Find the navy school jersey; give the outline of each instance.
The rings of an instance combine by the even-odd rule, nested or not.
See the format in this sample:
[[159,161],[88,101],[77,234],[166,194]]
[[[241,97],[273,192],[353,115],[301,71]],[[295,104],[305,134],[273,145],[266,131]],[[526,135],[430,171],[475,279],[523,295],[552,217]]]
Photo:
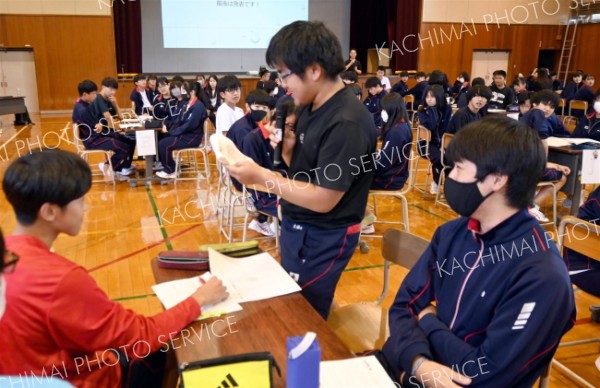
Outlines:
[[594,112],[582,118],[577,125],[577,126],[572,135],[572,137],[577,138],[588,138],[600,141],[600,118],[597,117],[596,112]]
[[552,136],[552,129],[549,124],[548,120],[546,119],[545,115],[542,111],[538,109],[532,108],[529,112],[525,113],[519,120],[523,122],[536,131],[540,137],[540,139],[544,140],[551,136]]
[[375,174],[371,188],[381,190],[401,190],[409,177],[409,163],[411,147],[413,138],[411,129],[404,119],[397,123],[384,133],[382,141],[382,148],[378,153],[375,165]]
[[169,136],[181,136],[185,135],[202,136],[202,128],[204,121],[207,117],[207,112],[203,104],[196,98],[185,104],[178,118],[178,120],[173,123],[168,133]]
[[[600,222],[600,187],[598,187],[590,194],[586,202],[580,208],[577,217],[594,224],[598,229]],[[569,249],[565,249],[563,257],[569,271],[590,270],[600,271],[600,262],[585,256]],[[597,228],[595,232],[593,229],[590,233],[597,233]],[[563,238],[569,238],[568,235]]]
[[239,119],[232,124],[226,136],[233,141],[233,142],[239,150],[242,150],[244,138],[254,130],[258,127],[256,123],[251,117],[249,112]]
[[381,101],[388,93],[384,90],[378,94],[373,96],[369,94],[364,100],[364,104],[373,117],[374,123],[377,128],[381,128],[383,124],[381,117]]
[[441,145],[441,138],[446,131],[451,120],[452,112],[452,107],[446,104],[446,109],[441,112],[436,108],[427,106],[418,111],[419,124],[432,132],[431,141],[430,145],[438,149]]

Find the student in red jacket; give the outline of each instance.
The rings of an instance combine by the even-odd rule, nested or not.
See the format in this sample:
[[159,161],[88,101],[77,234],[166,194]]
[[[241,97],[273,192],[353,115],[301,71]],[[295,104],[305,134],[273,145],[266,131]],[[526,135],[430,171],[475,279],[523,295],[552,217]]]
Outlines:
[[[0,321],[0,375],[54,376],[68,380],[77,387],[122,387],[123,371],[132,371],[139,359],[147,361],[160,353],[161,346],[201,314],[201,306],[217,303],[228,295],[220,280],[213,277],[188,298],[174,307],[152,317],[147,318],[112,302],[83,267],[51,251],[52,245],[61,232],[74,237],[80,231],[86,207],[84,197],[91,185],[91,172],[85,161],[75,154],[56,149],[33,152],[16,160],[8,167],[3,180],[3,190],[16,215],[17,225],[12,235],[6,239],[7,248],[20,258],[13,273],[5,274],[2,281],[6,288],[6,310]],[[151,382],[140,383],[145,387],[160,386],[163,377],[154,375]],[[120,365],[129,362],[131,367]]]

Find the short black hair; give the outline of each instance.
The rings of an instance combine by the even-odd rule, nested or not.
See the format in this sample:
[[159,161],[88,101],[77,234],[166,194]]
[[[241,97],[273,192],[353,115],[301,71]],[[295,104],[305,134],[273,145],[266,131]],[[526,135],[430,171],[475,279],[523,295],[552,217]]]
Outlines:
[[553,91],[544,89],[534,93],[531,96],[531,100],[532,104],[537,104],[541,103],[549,105],[551,107],[557,107],[560,103],[560,96]]
[[270,73],[270,75],[269,80],[272,81],[276,81],[279,77],[279,73],[276,71],[274,71]]
[[484,79],[480,77],[477,77],[473,79],[471,83],[472,86],[485,86],[485,81]]
[[558,76],[558,75],[557,71],[553,71],[555,70],[551,71],[549,75],[550,77],[557,76]]
[[147,75],[146,79],[149,80],[156,80],[158,79],[157,75],[152,73],[152,74]]
[[447,157],[454,163],[465,160],[469,161],[475,164],[477,168],[477,180],[481,181],[490,174],[496,173],[507,176],[506,198],[510,206],[519,209],[527,208],[532,202],[537,185],[544,173],[546,164],[546,157],[543,145],[536,131],[528,127],[525,123],[507,117],[491,115],[467,125],[455,135],[447,150]]
[[268,94],[269,94],[274,91],[274,90],[277,86],[276,82],[268,80],[270,81],[264,81],[262,89]]
[[98,90],[97,86],[93,81],[89,80],[84,80],[78,84],[78,90],[79,96],[81,96],[85,93],[91,93]]
[[226,75],[218,80],[217,83],[217,90],[220,94],[228,90],[240,89],[241,85],[240,81],[236,76],[232,75]]
[[342,80],[346,80],[350,81],[354,83],[358,82],[358,77],[357,73],[353,70],[347,70],[349,71],[342,72],[341,75]]
[[468,72],[464,71],[463,71],[459,73],[459,77],[460,77],[464,78],[465,82],[471,81],[470,80],[470,76]]
[[444,86],[448,83],[448,79],[446,74],[442,71],[438,70],[433,70],[435,71],[431,72],[430,77],[428,81],[429,85],[440,85]]
[[49,203],[64,207],[72,201],[82,197],[88,192],[91,186],[91,172],[87,163],[77,154],[58,149],[39,149],[21,157],[12,162],[6,171],[3,180],[3,190],[16,215],[18,222],[23,225],[32,225],[36,220],[40,209],[44,203]]
[[346,85],[346,87],[351,88],[352,93],[357,96],[360,96],[362,99],[362,89],[358,84],[354,83],[355,84],[350,84]]
[[270,97],[266,91],[261,89],[254,89],[247,94],[245,98],[246,103],[249,105],[255,104],[268,106],[271,102],[271,98]]
[[386,67],[385,66],[381,66],[381,65],[377,67],[377,71],[385,71]]
[[502,70],[497,70],[493,72],[493,76],[497,76],[498,75],[504,77],[506,80],[507,75],[506,71]]
[[102,80],[101,84],[102,86],[114,89],[118,89],[118,84],[117,80],[111,77],[106,77]]
[[525,92],[517,94],[517,102],[519,106],[522,105],[523,105],[527,102],[525,101],[531,100],[531,92]]
[[401,77],[408,77],[409,75],[408,71],[401,71],[399,75]]
[[586,74],[585,74],[583,78],[584,81],[590,79],[594,79],[595,81],[595,76],[592,74],[588,74],[590,73]]
[[422,71],[417,71],[415,75],[415,79],[420,78],[426,78],[427,74],[426,73]]
[[369,89],[370,88],[378,86],[382,86],[381,81],[376,77],[369,77],[365,82],[365,88]]
[[469,102],[472,98],[476,96],[480,96],[485,98],[489,101],[492,97],[492,93],[490,88],[486,86],[479,85],[475,85],[470,88],[466,95],[467,102]]
[[308,21],[296,21],[285,26],[276,33],[271,40],[266,52],[266,60],[269,65],[274,67],[283,64],[293,73],[303,78],[305,70],[309,65],[318,64],[323,68],[326,78],[335,79],[344,68],[344,61],[339,40],[322,22]]
[[163,76],[157,78],[157,85],[167,85],[169,82],[167,78]]
[[572,73],[571,78],[579,77],[583,77],[583,72],[580,71],[576,71]]
[[146,80],[146,76],[142,73],[138,74],[136,74],[133,78],[133,82],[134,84],[141,80]]
[[270,72],[266,67],[262,66],[259,69],[259,76],[261,77],[265,74]]
[[174,82],[181,82],[183,83],[185,81],[183,77],[180,75],[177,75],[173,76],[173,77],[171,81]]

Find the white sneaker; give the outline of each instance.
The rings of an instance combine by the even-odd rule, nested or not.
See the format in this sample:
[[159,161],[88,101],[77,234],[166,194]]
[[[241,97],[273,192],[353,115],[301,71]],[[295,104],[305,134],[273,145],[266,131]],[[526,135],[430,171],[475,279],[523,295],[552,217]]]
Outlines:
[[375,231],[374,225],[372,224],[368,225],[361,225],[361,233],[364,234],[373,234]]
[[133,171],[129,169],[123,168],[122,167],[121,171],[117,171],[117,175],[123,176],[125,177],[130,175]]
[[431,182],[430,189],[430,194],[432,194],[437,195],[439,192],[439,188],[437,183],[435,182]]
[[98,166],[99,170],[103,173],[105,181],[111,181],[112,179],[112,172],[109,164],[102,162],[104,163],[99,163]]
[[168,173],[164,171],[159,171],[155,174],[160,178],[165,179],[176,179],[177,177],[176,173]]
[[271,237],[275,235],[268,222],[259,223],[255,218],[254,220],[252,220],[248,226],[248,229],[255,231],[265,236]]
[[529,208],[529,213],[539,221],[539,222],[544,223],[549,222],[549,219],[540,211],[539,206],[540,205],[534,204],[534,206]]

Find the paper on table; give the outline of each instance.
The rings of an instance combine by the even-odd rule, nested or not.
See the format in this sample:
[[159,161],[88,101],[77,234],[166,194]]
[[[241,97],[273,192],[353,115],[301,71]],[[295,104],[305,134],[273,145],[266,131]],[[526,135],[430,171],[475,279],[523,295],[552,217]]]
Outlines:
[[267,253],[263,253],[242,258],[231,258],[209,248],[209,260],[211,272],[222,280],[233,300],[238,303],[267,299],[300,291],[302,290],[295,281],[291,278],[274,258]]
[[322,361],[320,364],[320,388],[336,388],[338,387],[351,388],[376,387],[381,388],[395,388],[399,387],[390,378],[381,365],[373,355],[366,357],[359,357],[351,359],[328,361]]
[[581,184],[593,184],[600,183],[600,150],[583,150],[583,156],[581,176]]
[[140,156],[156,155],[156,145],[155,130],[140,130],[135,132],[136,137],[137,153]]
[[[185,300],[197,290],[201,283],[199,279],[200,278],[206,281],[213,275],[207,272],[199,277],[198,276],[166,282],[154,285],[152,288],[158,298],[166,309],[170,308]],[[204,306],[202,308],[202,315],[195,320],[205,319],[211,317],[242,310],[242,307],[230,297],[225,300],[217,304]]]
[[576,145],[588,142],[595,143],[600,143],[596,140],[588,138],[566,138],[550,137],[546,139],[549,146],[554,147],[560,147],[569,146],[573,144],[577,144]]

